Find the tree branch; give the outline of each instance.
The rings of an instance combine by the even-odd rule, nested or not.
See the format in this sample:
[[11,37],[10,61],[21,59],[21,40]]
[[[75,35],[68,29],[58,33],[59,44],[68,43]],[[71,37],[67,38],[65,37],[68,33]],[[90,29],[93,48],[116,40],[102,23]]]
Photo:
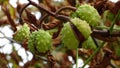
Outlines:
[[70,20],[70,18],[66,16],[62,15],[56,15],[56,13],[50,11],[44,8],[40,5],[39,5],[34,2],[29,0],[29,3],[34,6],[41,10],[42,10],[52,16],[62,21],[66,21]]

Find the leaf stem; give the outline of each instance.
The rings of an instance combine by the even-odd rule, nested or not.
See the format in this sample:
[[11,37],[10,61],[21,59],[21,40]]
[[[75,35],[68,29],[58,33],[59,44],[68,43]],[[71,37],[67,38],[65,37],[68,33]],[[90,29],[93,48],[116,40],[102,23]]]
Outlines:
[[116,16],[112,22],[112,24],[109,30],[110,34],[112,33],[114,26],[116,22],[115,22],[119,16],[120,14],[120,10],[119,10]]
[[76,68],[78,68],[78,47],[76,50]]

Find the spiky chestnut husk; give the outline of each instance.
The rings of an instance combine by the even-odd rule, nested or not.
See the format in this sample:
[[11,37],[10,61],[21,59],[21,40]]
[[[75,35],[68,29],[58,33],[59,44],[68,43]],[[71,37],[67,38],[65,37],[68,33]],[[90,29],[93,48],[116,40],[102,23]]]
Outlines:
[[51,49],[52,43],[52,37],[47,31],[41,30],[37,30],[39,31],[32,32],[32,33],[29,38],[28,41],[28,47],[31,52],[35,53],[36,50],[37,52],[38,53],[45,53],[49,50]]
[[30,29],[28,25],[25,23],[24,24],[18,31],[15,31],[17,32],[13,35],[13,39],[17,41],[22,42],[27,39],[28,39],[30,33]]
[[96,9],[92,6],[88,4],[84,4],[80,6],[79,6],[75,13],[79,16],[77,17],[80,17],[80,19],[88,21],[86,22],[90,24],[90,26],[94,26],[94,27],[98,25],[101,19],[100,15],[99,14]]
[[85,41],[82,43],[82,48],[95,50],[96,48],[96,46],[92,38],[91,37],[90,35],[89,38]]
[[66,23],[65,23],[61,33],[62,35],[62,42],[64,46],[65,47],[69,49],[76,49],[78,47],[79,43],[75,36],[73,31],[71,27],[69,22],[68,22]]
[[74,18],[70,20],[72,21],[73,25],[74,24],[84,37],[86,39],[89,37],[92,32],[90,27],[88,23],[87,22],[82,20],[78,18]]

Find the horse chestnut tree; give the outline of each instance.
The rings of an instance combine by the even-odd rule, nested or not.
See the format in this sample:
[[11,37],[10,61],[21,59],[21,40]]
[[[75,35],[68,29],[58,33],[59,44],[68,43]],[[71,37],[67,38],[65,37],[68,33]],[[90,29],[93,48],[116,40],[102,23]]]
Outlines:
[[[24,4],[19,3],[20,0],[17,1],[17,7],[13,7],[9,1],[10,0],[1,0],[0,3],[1,10],[0,11],[0,63],[0,67],[7,68],[74,68],[75,65],[76,67],[77,68],[85,68],[86,64],[89,68],[120,68],[120,15],[120,1],[116,2],[117,3],[112,2],[109,0],[63,0],[59,1],[55,0],[37,0],[38,2],[37,3],[32,0],[28,0],[28,2]],[[6,37],[8,36],[2,32],[6,32],[9,30],[3,31],[1,29],[6,26],[8,27],[12,30],[13,34],[12,37]],[[8,45],[13,46],[11,48],[7,45],[1,43],[1,39],[5,39],[4,38],[10,41]],[[9,54],[4,52],[3,52],[6,47],[8,47],[6,50],[10,49]],[[83,62],[84,60],[83,65],[79,64],[79,60],[80,58]],[[27,58],[23,57],[25,56],[20,56],[21,53],[26,54]],[[22,48],[25,52],[19,52]],[[29,57],[30,53],[32,55],[30,60]],[[21,47],[17,49],[17,45]]]

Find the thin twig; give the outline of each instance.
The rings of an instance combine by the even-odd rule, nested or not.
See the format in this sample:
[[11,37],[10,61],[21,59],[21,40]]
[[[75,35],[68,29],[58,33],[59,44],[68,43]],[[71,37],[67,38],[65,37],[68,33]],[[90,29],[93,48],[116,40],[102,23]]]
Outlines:
[[71,11],[76,11],[76,8],[71,6],[66,6],[64,7],[63,7],[59,9],[55,12],[57,14],[66,9],[73,10]]
[[40,17],[39,24],[40,28],[39,26],[40,29],[43,21],[44,20],[46,20],[44,19],[50,15],[46,14],[44,16],[43,15],[41,19]]
[[25,5],[21,10],[19,14],[19,18],[20,16],[19,20],[20,24],[22,24],[23,26],[22,14],[26,7],[27,7],[31,4],[29,3]]

